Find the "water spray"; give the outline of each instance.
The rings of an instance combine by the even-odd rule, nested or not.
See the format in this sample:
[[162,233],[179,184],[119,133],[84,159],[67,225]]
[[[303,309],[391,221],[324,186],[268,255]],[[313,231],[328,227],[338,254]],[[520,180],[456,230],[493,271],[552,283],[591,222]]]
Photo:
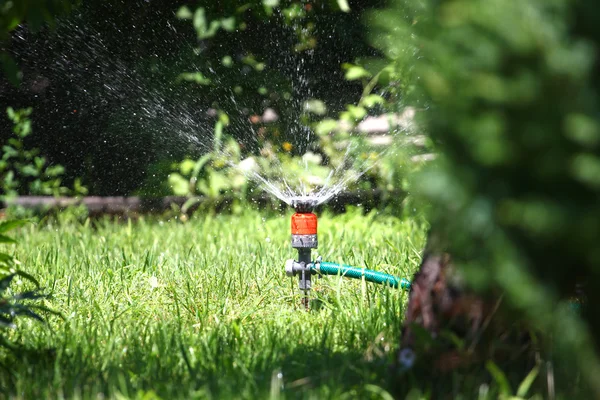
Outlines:
[[317,227],[318,223],[317,216],[312,212],[318,203],[317,199],[307,196],[291,198],[290,205],[296,210],[291,219],[291,246],[298,251],[298,260],[290,259],[286,261],[285,266],[286,275],[291,277],[298,276],[299,280],[299,288],[304,294],[302,302],[308,310],[309,304],[309,295],[311,288],[311,275],[341,275],[349,278],[362,279],[366,281],[386,285],[394,288],[409,289],[411,284],[407,279],[372,270],[324,261],[319,257],[313,262],[311,252],[318,247]]

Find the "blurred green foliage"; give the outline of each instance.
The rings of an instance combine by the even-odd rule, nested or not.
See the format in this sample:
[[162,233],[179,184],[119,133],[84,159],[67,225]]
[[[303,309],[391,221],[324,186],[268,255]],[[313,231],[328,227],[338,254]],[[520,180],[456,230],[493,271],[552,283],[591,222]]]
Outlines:
[[[245,31],[250,20],[274,21],[282,31],[293,31],[293,49],[298,56],[290,60],[295,63],[292,80],[280,75],[283,71],[268,63],[259,55],[248,52],[246,56],[235,59],[225,52],[220,61],[219,72],[213,79],[203,72],[212,69],[201,60],[199,71],[181,73],[178,79],[206,87],[216,86],[222,91],[230,84],[240,104],[248,100],[249,93],[255,92],[264,96],[263,107],[276,112],[276,117],[271,120],[260,115],[261,109],[254,109],[255,114],[248,116],[252,126],[247,131],[250,136],[230,135],[237,140],[238,146],[227,150],[214,148],[196,161],[188,159],[172,166],[168,181],[173,194],[193,196],[198,193],[212,198],[227,195],[249,199],[249,193],[260,187],[262,178],[285,191],[285,181],[297,192],[315,190],[344,181],[346,190],[379,190],[389,194],[387,199],[393,204],[398,193],[410,190],[406,176],[423,165],[415,156],[431,151],[423,142],[415,146],[416,133],[397,122],[404,108],[397,103],[401,88],[390,89],[398,81],[395,69],[377,59],[370,59],[367,66],[342,61],[337,67],[347,83],[358,88],[356,100],[351,103],[337,105],[326,98],[321,99],[313,93],[297,82],[326,78],[319,74],[308,77],[301,68],[319,47],[321,33],[315,25],[328,13],[351,10],[346,2],[318,4],[294,1],[284,3],[265,1],[235,5],[226,2],[214,7],[205,5],[195,9],[185,6],[178,10],[178,17],[192,22],[199,39],[228,40],[228,36]],[[368,117],[381,116],[389,120],[389,128],[375,132],[361,131],[358,125]],[[246,65],[246,72],[233,68],[236,64]],[[229,111],[225,107],[218,110],[221,115]],[[298,96],[295,103],[289,101],[291,96]],[[263,82],[259,86],[250,88],[256,82]],[[282,44],[272,42],[277,48]],[[225,157],[229,162],[220,162]]]
[[[335,76],[311,72],[313,67],[319,66],[323,69],[339,69],[340,62],[344,60],[331,45],[342,40],[332,28],[336,25],[346,26],[348,35],[355,36],[350,20],[360,14],[348,17],[339,11],[350,11],[345,2],[333,2],[318,4],[301,1],[252,0],[244,2],[226,1],[194,7],[186,5],[179,8],[176,14],[179,19],[191,22],[200,44],[193,50],[198,57],[194,63],[194,70],[180,73],[176,81],[192,83],[216,95],[211,107],[226,113],[233,119],[237,119],[240,109],[246,109],[242,116],[247,119],[258,119],[265,109],[275,110],[278,116],[276,121],[256,134],[246,126],[245,132],[239,129],[240,121],[235,121],[236,128],[232,133],[243,145],[246,154],[252,151],[257,152],[266,141],[279,146],[290,142],[296,155],[301,148],[304,152],[309,144],[302,133],[302,126],[315,121],[315,117],[335,113],[335,108],[344,106],[339,97],[350,99],[352,92],[344,89],[356,88],[351,79],[344,80],[341,71]],[[339,51],[358,54],[372,52],[363,41],[358,41]],[[366,114],[365,109],[353,109],[353,116],[362,119]],[[228,104],[233,94],[234,104]]]
[[30,149],[26,146],[25,139],[33,132],[30,117],[32,110],[28,109],[15,110],[8,106],[7,115],[13,124],[13,135],[2,147],[0,162],[0,200],[19,195],[83,195],[87,193],[87,189],[82,185],[80,179],[75,179],[73,190],[61,185],[61,177],[64,173],[64,168],[60,165],[48,165],[46,158],[40,155],[40,150],[36,148]]
[[[285,193],[290,189],[298,194],[314,192],[343,183],[343,191],[378,191],[382,196],[381,206],[391,206],[400,211],[407,206],[407,201],[398,201],[400,193],[407,194],[410,190],[408,175],[418,170],[425,164],[419,156],[430,150],[426,143],[421,143],[423,137],[412,135],[396,138],[384,134],[372,139],[365,134],[352,131],[357,127],[346,122],[341,111],[339,120],[328,119],[312,124],[317,140],[308,151],[298,154],[291,143],[285,141],[280,145],[268,139],[262,141],[262,146],[256,154],[244,154],[239,143],[226,133],[225,114],[221,114],[220,121],[216,122],[213,149],[196,160],[188,158],[168,166],[171,172],[161,184],[165,195],[171,194],[190,197],[201,196],[205,199],[216,200],[230,199],[238,205],[265,194],[265,184],[272,185]],[[385,141],[377,144],[377,139]]]
[[[420,125],[434,141],[442,156],[415,178],[424,200],[430,203],[430,218],[434,231],[443,239],[437,251],[447,250],[453,255],[473,287],[484,292],[499,286],[506,294],[505,303],[522,313],[536,328],[555,333],[555,341],[567,351],[560,354],[575,360],[579,373],[593,386],[600,370],[590,342],[595,342],[596,354],[600,354],[600,324],[595,307],[600,301],[600,114],[598,100],[598,59],[600,32],[594,23],[600,16],[592,1],[540,0],[514,1],[476,0],[434,1],[395,1],[390,9],[371,13],[368,19],[373,43],[382,50],[406,89],[402,103],[417,106]],[[582,316],[589,329],[584,329],[577,317],[557,311],[557,300],[574,296],[575,283],[584,284],[588,305]]]

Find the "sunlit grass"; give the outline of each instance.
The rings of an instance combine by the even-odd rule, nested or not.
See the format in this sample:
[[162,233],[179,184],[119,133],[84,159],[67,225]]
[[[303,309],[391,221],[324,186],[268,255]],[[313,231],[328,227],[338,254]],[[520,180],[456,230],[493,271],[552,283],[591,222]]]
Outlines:
[[[289,244],[289,215],[264,216],[250,210],[242,215],[199,215],[185,223],[175,220],[164,222],[144,219],[128,223],[116,223],[106,220],[76,224],[49,223],[21,230],[16,252],[26,270],[39,278],[54,296],[47,304],[64,315],[65,319],[51,318],[48,328],[24,320],[10,338],[21,346],[23,351],[1,353],[0,391],[17,398],[97,397],[168,398],[218,397],[222,398],[337,397],[379,397],[393,385],[387,371],[398,344],[406,292],[331,276],[314,281],[314,309],[307,313],[301,306],[296,280],[285,277],[283,261],[296,255]],[[411,219],[401,220],[390,216],[364,215],[357,210],[338,216],[325,215],[320,218],[319,254],[326,260],[367,267],[410,278],[418,266],[420,250],[424,243],[424,225]]]

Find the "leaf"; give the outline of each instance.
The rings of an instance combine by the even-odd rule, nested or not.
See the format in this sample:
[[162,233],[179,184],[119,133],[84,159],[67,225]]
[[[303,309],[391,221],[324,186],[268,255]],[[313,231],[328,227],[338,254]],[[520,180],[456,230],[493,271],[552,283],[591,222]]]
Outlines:
[[[30,308],[56,316],[64,320],[65,318],[63,314],[61,312],[53,310],[45,306],[39,305],[35,304],[37,305],[29,305]],[[41,298],[46,298],[49,296],[45,295],[41,295]]]
[[337,0],[338,5],[341,11],[345,12],[349,12],[351,11],[347,0]]
[[326,135],[332,132],[337,130],[338,126],[338,121],[331,119],[327,119],[320,121],[317,125],[315,129],[316,133],[320,136]]
[[41,322],[45,322],[43,318],[41,316],[34,312],[27,306],[20,304],[12,304],[9,310],[9,313],[14,316],[24,316],[37,320]]
[[7,328],[14,329],[16,324],[12,323],[12,319],[2,316],[0,312],[0,328],[5,327],[3,328]]
[[6,276],[1,279],[0,280],[0,293],[6,290],[10,285],[16,274],[12,273],[11,274]]
[[525,397],[531,386],[535,380],[537,376],[539,371],[539,366],[535,366],[524,379],[519,386],[517,390],[517,397]]
[[176,14],[176,17],[180,19],[191,19],[193,16],[193,14],[187,6],[180,7]]
[[199,38],[203,38],[207,31],[208,26],[206,20],[205,11],[203,7],[199,7],[195,12],[193,18],[193,25],[196,30],[197,34]]
[[304,107],[305,111],[318,115],[322,115],[326,114],[327,110],[327,108],[325,104],[322,100],[316,99],[310,99],[305,102]]
[[205,34],[202,38],[208,38],[214,36],[217,31],[221,25],[221,21],[218,21],[214,20],[216,21],[211,21],[211,22],[208,29]]
[[202,199],[201,197],[192,197],[188,199],[187,199],[185,203],[182,205],[181,209],[182,213],[187,213],[190,208],[199,203],[203,200]]
[[367,108],[371,108],[378,104],[384,104],[385,100],[380,96],[375,94],[371,94],[369,95],[364,97],[361,101],[361,105],[362,105]]
[[184,73],[181,73],[178,78],[179,81],[183,80],[186,81],[193,82],[197,83],[201,85],[207,85],[211,83],[210,79],[205,77],[201,72],[188,72]]
[[233,61],[232,57],[227,55],[228,56],[224,56],[221,61],[222,65],[223,65],[226,67],[230,67],[233,65]]
[[506,396],[510,396],[512,391],[510,385],[506,376],[503,372],[495,363],[491,361],[486,361],[486,368],[491,375],[494,379],[497,385],[499,386],[500,394]]
[[32,291],[28,291],[20,293],[19,293],[13,296],[13,299],[18,301],[29,300],[36,300],[46,298],[47,296],[41,293],[37,290],[30,290]]
[[179,174],[175,173],[171,173],[168,177],[168,182],[174,194],[180,196],[184,196],[189,195],[189,182]]
[[8,118],[13,122],[15,122],[15,118],[16,118],[15,114],[15,110],[11,107],[8,107],[6,111],[7,113]]
[[192,171],[192,177],[197,178],[200,172],[204,166],[213,156],[213,154],[209,153],[203,156],[195,163],[194,164]]
[[263,7],[265,11],[266,15],[270,17],[273,13],[273,9],[278,5],[279,5],[279,0],[263,0]]
[[353,80],[357,80],[363,78],[368,78],[372,76],[372,74],[368,71],[362,67],[354,65],[349,65],[347,68],[345,75],[345,79],[348,80],[352,81]]
[[7,236],[0,234],[0,244],[4,243],[8,243],[13,244],[17,241]]
[[28,176],[35,177],[39,176],[39,172],[33,165],[27,164],[21,168],[21,173],[24,175]]
[[61,165],[53,165],[55,166],[48,167],[46,168],[45,173],[47,176],[54,177],[64,174],[65,170],[65,168]]
[[364,388],[367,391],[376,395],[379,399],[384,400],[393,400],[394,398],[389,392],[382,388],[382,387],[371,384],[366,384]]
[[191,174],[193,170],[195,163],[192,159],[186,159],[181,162],[179,166],[179,170],[183,176],[187,176]]
[[234,31],[236,26],[235,23],[235,17],[230,17],[221,19],[220,25],[223,29],[229,32],[230,32]]
[[362,107],[352,105],[348,105],[347,107],[348,111],[352,117],[356,120],[359,120],[365,117],[367,113],[366,109]]
[[38,281],[31,275],[21,270],[18,270],[14,273],[17,275],[21,277],[26,279],[35,284],[36,287],[40,287],[40,285]]
[[31,223],[31,221],[27,220],[13,220],[11,221],[7,221],[0,223],[0,233],[3,233],[11,230],[25,225],[29,223]]

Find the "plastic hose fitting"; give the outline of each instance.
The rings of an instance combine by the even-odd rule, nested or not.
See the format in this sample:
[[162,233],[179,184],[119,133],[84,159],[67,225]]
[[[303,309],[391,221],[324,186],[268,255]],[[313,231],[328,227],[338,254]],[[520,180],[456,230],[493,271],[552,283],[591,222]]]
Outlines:
[[305,248],[310,249],[318,247],[317,230],[317,216],[312,213],[296,213],[292,215],[291,222],[291,241],[292,247],[298,249]]

